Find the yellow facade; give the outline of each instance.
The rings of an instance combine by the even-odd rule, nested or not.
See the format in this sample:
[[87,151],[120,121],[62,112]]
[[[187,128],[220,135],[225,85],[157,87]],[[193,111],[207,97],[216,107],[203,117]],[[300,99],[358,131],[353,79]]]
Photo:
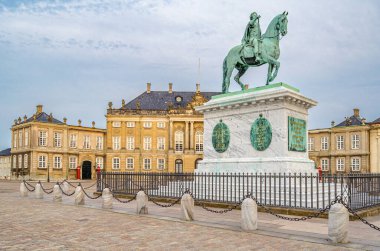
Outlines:
[[371,124],[370,135],[370,153],[371,151],[370,158],[370,171],[373,173],[380,173],[380,120],[376,122]]
[[28,120],[25,116],[23,121],[17,119],[12,127],[12,146],[11,150],[12,168],[12,175],[17,177],[25,175],[37,180],[50,178],[54,180],[61,179],[75,179],[77,175],[77,168],[80,168],[81,178],[86,179],[94,179],[96,172],[95,167],[98,165],[103,166],[105,154],[104,146],[105,130],[95,128],[95,122],[92,128],[81,126],[81,121],[79,121],[77,126],[66,124],[66,119],[62,122],[55,119],[52,115],[48,115],[42,111],[42,106],[37,106],[37,112]]

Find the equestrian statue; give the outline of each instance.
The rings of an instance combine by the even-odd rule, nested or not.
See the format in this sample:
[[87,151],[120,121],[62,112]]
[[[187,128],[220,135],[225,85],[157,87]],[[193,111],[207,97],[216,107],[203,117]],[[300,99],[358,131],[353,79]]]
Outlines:
[[277,75],[281,63],[278,60],[280,53],[279,42],[281,38],[280,36],[284,36],[287,34],[288,12],[285,12],[275,17],[270,23],[265,33],[262,36],[259,22],[260,16],[254,11],[250,16],[250,20],[247,25],[240,45],[233,47],[224,59],[223,68],[223,82],[222,93],[228,93],[230,84],[230,78],[235,67],[238,71],[234,79],[241,87],[244,91],[244,84],[241,83],[240,78],[246,72],[249,67],[256,67],[268,63],[268,69],[266,85],[273,81]]

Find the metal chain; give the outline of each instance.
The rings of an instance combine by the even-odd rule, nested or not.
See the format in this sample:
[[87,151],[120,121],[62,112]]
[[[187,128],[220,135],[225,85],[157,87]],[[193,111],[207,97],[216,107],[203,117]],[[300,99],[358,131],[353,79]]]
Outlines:
[[[32,187],[34,186],[30,184],[24,180],[25,181],[23,181],[25,186],[29,192],[31,192],[35,191],[35,187]],[[33,188],[31,188],[27,187],[29,186]]]
[[61,186],[62,185],[58,183],[59,187],[63,194],[67,196],[71,196],[75,194],[75,190],[70,194],[69,194],[65,192],[64,191]]
[[242,198],[244,199],[239,200],[239,202],[231,207],[226,209],[220,210],[216,210],[209,208],[208,209],[205,205],[205,203],[200,203],[199,200],[196,200],[193,195],[189,190],[186,190],[186,192],[191,195],[191,197],[195,200],[193,201],[198,201],[198,204],[205,210],[209,212],[215,213],[222,214],[229,212],[237,208],[241,205],[243,201],[246,197]]
[[87,197],[90,199],[95,199],[93,200],[97,199],[103,195],[101,194],[97,196],[93,197],[92,197],[86,193],[85,189],[79,184],[78,187],[79,185],[86,196]]
[[51,189],[45,189],[40,181],[39,182],[39,183],[43,191],[47,194],[51,194],[53,192],[52,188],[53,189],[52,187],[50,192],[47,191]]
[[136,195],[132,198],[125,201],[121,200],[117,197],[116,197],[114,193],[112,193],[113,196],[118,202],[123,203],[125,204],[130,202],[136,199]]
[[155,205],[165,208],[171,207],[178,203],[181,200],[182,196],[177,199],[177,200],[172,203],[168,204],[162,204],[155,201],[148,195],[148,197],[149,201],[153,202]]
[[360,216],[345,203],[342,201],[340,201],[341,204],[346,207],[349,212],[356,217],[363,223],[374,229],[378,231],[380,231],[380,227],[377,226],[369,222],[365,219]]
[[71,187],[76,188],[78,186],[72,185],[72,183],[71,183],[66,180],[65,180],[61,183],[65,182],[68,183]]
[[95,183],[89,186],[84,188],[84,189],[88,189],[96,185],[97,183],[96,181]]

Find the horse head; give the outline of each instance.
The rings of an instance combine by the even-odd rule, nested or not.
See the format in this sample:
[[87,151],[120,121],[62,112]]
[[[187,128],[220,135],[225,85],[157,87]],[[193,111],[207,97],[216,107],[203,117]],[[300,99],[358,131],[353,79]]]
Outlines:
[[287,20],[288,11],[287,13],[286,11],[281,14],[276,16],[270,23],[266,31],[263,36],[265,38],[273,38],[277,37],[281,34],[283,36],[285,36],[287,34],[287,30],[288,18]]
[[279,16],[277,25],[279,33],[283,36],[285,36],[287,33],[287,26],[288,20],[287,18],[288,12],[285,12],[280,15]]

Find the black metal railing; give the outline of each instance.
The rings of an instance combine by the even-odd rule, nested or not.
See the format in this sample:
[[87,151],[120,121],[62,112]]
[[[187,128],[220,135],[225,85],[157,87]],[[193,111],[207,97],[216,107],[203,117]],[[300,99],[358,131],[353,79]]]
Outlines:
[[140,190],[144,190],[150,197],[177,198],[182,195],[185,190],[189,188],[196,200],[229,204],[235,204],[248,194],[252,194],[262,205],[269,206],[308,209],[322,209],[338,196],[342,196],[343,200],[354,210],[380,205],[380,174],[356,174],[334,175],[302,174],[268,173],[261,174],[233,173],[143,173],[120,172],[101,172],[98,177],[97,191],[101,191],[107,186],[111,188],[114,193],[119,194],[134,195]]

